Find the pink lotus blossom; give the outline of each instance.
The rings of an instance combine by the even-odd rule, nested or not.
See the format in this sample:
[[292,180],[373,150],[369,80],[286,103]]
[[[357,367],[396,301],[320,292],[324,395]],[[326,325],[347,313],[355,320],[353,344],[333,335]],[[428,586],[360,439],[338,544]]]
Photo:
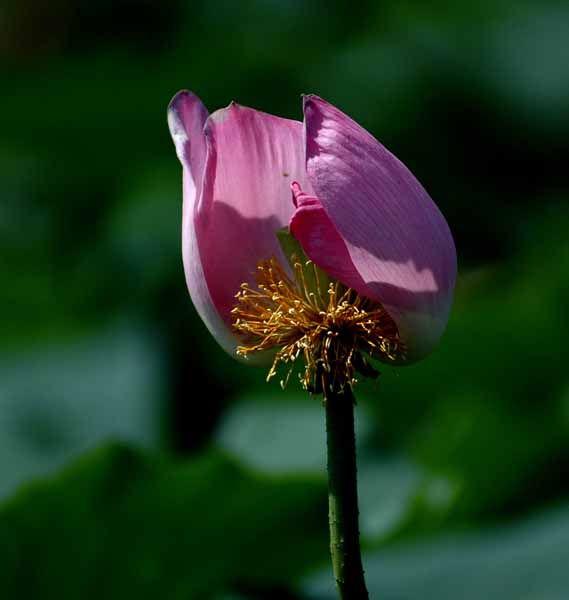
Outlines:
[[233,103],[209,115],[198,96],[185,90],[174,96],[168,111],[169,126],[183,170],[182,251],[187,284],[195,307],[212,334],[226,350],[234,355],[241,338],[233,326],[231,312],[236,302],[235,297],[243,281],[254,287],[258,261],[274,257],[284,265],[288,264],[275,233],[287,225],[308,258],[334,279],[383,306],[395,323],[407,349],[406,362],[418,361],[435,347],[448,321],[456,275],[456,253],[453,239],[443,215],[408,168],[361,126],[332,105],[312,94],[304,97],[304,123],[277,117]]

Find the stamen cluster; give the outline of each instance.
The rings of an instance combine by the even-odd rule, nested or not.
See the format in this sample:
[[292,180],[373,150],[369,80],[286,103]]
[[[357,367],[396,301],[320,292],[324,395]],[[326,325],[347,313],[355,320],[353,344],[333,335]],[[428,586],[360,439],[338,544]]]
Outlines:
[[294,281],[290,278],[276,259],[263,260],[258,264],[256,276],[257,284],[256,290],[244,282],[236,296],[237,303],[233,310],[235,330],[245,336],[236,353],[245,357],[257,352],[278,349],[267,377],[267,382],[276,375],[278,364],[288,365],[288,370],[280,385],[286,387],[299,357],[304,357],[304,372],[298,376],[304,388],[314,393],[341,392],[346,385],[353,386],[356,382],[356,372],[371,376],[378,376],[366,359],[368,355],[388,363],[405,358],[405,350],[395,323],[381,305],[336,282],[329,282],[327,286],[323,285],[321,271],[310,261],[301,262],[293,257]]

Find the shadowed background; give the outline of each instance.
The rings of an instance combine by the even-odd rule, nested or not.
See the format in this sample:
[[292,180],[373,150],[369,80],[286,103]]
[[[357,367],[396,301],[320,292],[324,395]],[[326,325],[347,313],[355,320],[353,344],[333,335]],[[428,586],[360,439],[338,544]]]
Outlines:
[[166,105],[179,88],[195,90],[211,111],[234,101],[275,114],[301,120],[301,92],[318,93],[358,120],[413,170],[446,216],[458,247],[460,274],[451,321],[439,349],[421,364],[400,370],[383,368],[380,380],[358,386],[360,519],[371,598],[390,600],[562,600],[569,597],[569,382],[567,367],[569,232],[569,7],[563,2],[372,2],[273,0],[220,1],[6,0],[0,10],[0,234],[2,289],[0,296],[0,585],[3,598],[324,599],[334,598],[328,559],[324,419],[319,400],[307,397],[293,382],[284,392],[260,370],[242,366],[223,353],[198,319],[186,291],[180,254],[181,172],[166,125]]

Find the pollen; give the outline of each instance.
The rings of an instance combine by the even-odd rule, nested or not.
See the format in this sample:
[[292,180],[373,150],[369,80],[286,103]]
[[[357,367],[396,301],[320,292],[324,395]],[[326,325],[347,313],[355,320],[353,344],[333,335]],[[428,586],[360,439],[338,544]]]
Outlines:
[[372,357],[388,363],[405,360],[405,346],[401,340],[396,324],[382,306],[335,281],[331,281],[310,261],[299,261],[294,255],[291,262],[295,278],[290,277],[275,258],[261,261],[257,267],[255,288],[244,282],[236,296],[236,304],[232,311],[234,328],[242,337],[242,343],[237,350],[238,355],[245,357],[264,351],[275,351],[274,360],[267,376],[267,382],[276,376],[279,367],[284,366],[284,376],[280,384],[284,388],[298,365],[304,363],[298,375],[303,388],[313,393],[342,393],[346,386],[354,387],[358,373],[374,377],[378,374],[366,358]]

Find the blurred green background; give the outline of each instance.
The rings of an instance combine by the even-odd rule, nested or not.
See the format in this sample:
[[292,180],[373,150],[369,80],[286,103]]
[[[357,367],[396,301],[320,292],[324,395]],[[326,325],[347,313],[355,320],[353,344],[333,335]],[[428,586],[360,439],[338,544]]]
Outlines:
[[358,423],[361,526],[371,598],[387,600],[566,600],[569,596],[569,381],[566,344],[569,331],[569,5],[565,2],[484,0],[477,2],[245,0],[241,2],[172,0],[4,0],[0,9],[0,235],[2,286],[0,309],[0,596],[4,599],[287,599],[326,600],[335,598],[328,560],[324,419],[321,404],[292,385],[285,392],[264,382],[264,372],[237,364],[218,347],[196,315],[186,291],[180,254],[181,172],[167,129],[165,110],[172,95],[182,87],[196,91],[211,111],[234,100],[271,113],[301,119],[301,92],[319,93],[365,126],[412,169],[447,216],[459,251],[460,275],[451,322],[438,350],[421,364],[401,370],[384,369],[379,381],[359,385]]

